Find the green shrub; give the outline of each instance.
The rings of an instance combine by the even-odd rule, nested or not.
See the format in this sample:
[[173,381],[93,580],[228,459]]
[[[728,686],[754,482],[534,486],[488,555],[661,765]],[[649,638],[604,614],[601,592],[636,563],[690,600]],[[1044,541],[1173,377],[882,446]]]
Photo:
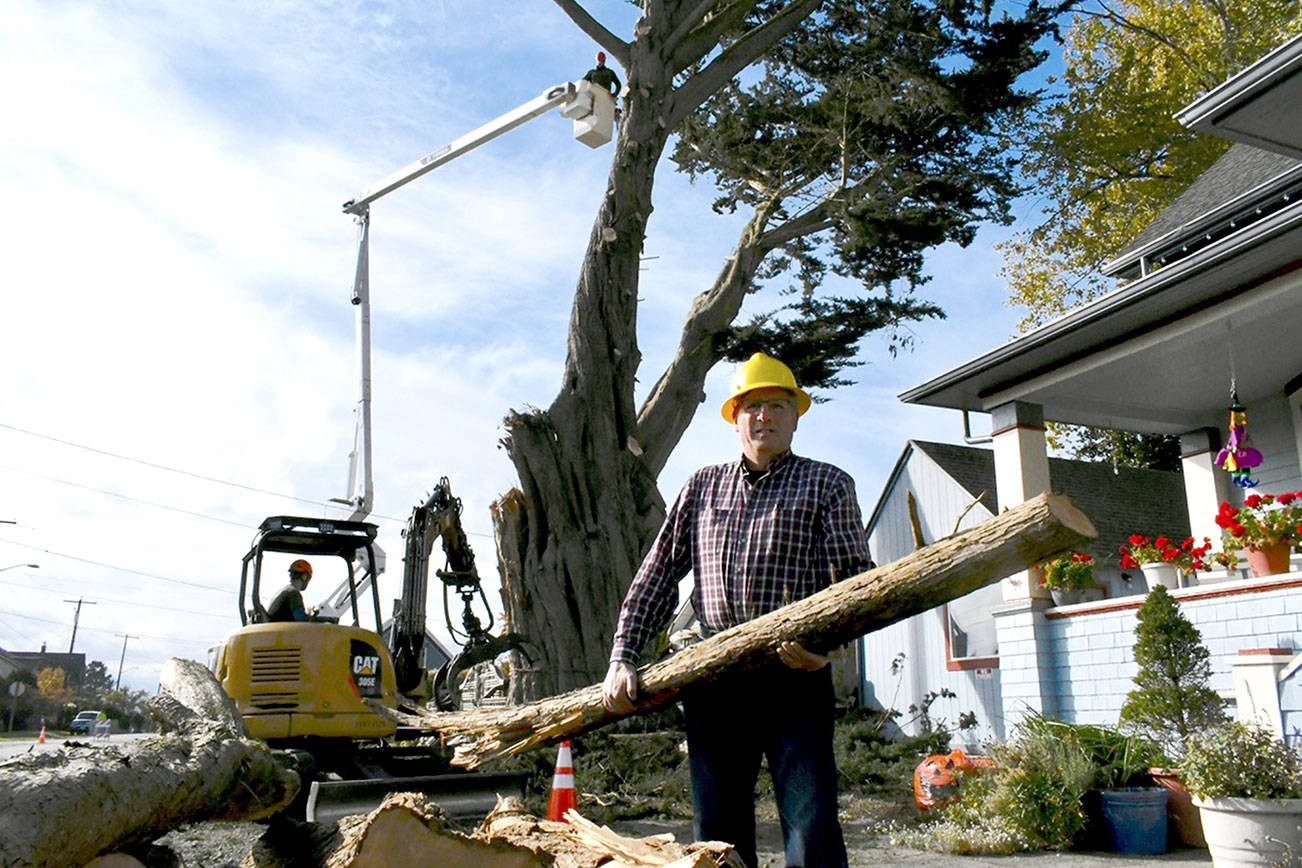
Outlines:
[[1111,789],[1153,785],[1147,769],[1166,764],[1166,757],[1156,743],[1138,734],[1126,734],[1114,729],[1088,724],[1070,724],[1037,715],[1027,719],[1025,726],[1040,733],[1045,737],[1072,741],[1079,746],[1094,768],[1094,773],[1090,785],[1093,789]]
[[899,833],[896,840],[910,846],[953,853],[1004,855],[1020,851],[1045,849],[1062,850],[1068,848],[1086,821],[1081,799],[1096,775],[1096,766],[1080,743],[1032,720],[1018,726],[1013,739],[989,750],[995,768],[961,776],[960,798],[943,808],[939,822]]
[[1246,798],[1265,799],[1302,797],[1302,760],[1297,751],[1266,730],[1235,723],[1225,723],[1193,736],[1188,743],[1180,768],[1181,778],[1191,792],[1203,798]]
[[1140,671],[1133,679],[1137,687],[1129,693],[1120,715],[1120,726],[1146,735],[1159,744],[1172,759],[1178,759],[1186,741],[1197,732],[1224,719],[1221,699],[1209,686],[1211,672],[1209,652],[1202,643],[1200,633],[1181,613],[1178,605],[1165,588],[1159,586],[1152,590],[1138,611],[1134,655]]

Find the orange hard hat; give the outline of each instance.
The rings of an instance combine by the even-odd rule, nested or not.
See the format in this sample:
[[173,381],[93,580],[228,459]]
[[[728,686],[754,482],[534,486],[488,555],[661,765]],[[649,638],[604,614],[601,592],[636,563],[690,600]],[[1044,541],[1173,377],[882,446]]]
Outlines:
[[309,562],[303,559],[297,559],[290,565],[289,570],[290,573],[306,573],[310,578],[312,574],[312,568]]

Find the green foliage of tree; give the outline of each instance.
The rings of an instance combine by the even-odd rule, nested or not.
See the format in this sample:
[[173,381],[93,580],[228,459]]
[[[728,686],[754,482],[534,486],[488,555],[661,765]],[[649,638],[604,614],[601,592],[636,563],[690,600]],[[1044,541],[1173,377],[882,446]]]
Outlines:
[[[981,223],[1010,221],[1009,204],[1017,193],[1013,156],[1004,146],[1003,129],[1030,106],[1032,96],[1014,86],[1017,78],[1044,58],[1032,45],[1048,29],[1052,14],[1032,4],[1023,18],[996,18],[980,2],[952,2],[936,6],[907,0],[832,0],[764,57],[754,80],[732,79],[682,123],[672,157],[693,179],[707,178],[717,187],[716,212],[750,211],[742,243],[759,256],[744,294],[754,293],[766,282],[785,278],[792,301],[778,310],[755,314],[742,324],[724,324],[713,337],[722,356],[736,362],[761,349],[784,359],[808,387],[844,385],[837,372],[853,365],[858,342],[870,332],[888,328],[897,342],[907,343],[899,324],[944,312],[912,294],[922,283],[925,252],[949,241],[966,247]],[[837,294],[824,289],[831,275],[859,282],[864,292]]]
[[112,689],[114,680],[107,667],[102,661],[94,660],[87,664],[82,681],[81,690],[89,692],[104,692]]
[[1051,445],[1055,448],[1064,449],[1076,459],[1108,463],[1115,468],[1119,466],[1174,471],[1181,470],[1181,456],[1179,438],[1171,435],[1150,434],[1054,423],[1049,423],[1047,430]]
[[1133,680],[1136,686],[1128,695],[1120,714],[1120,725],[1143,733],[1162,746],[1169,757],[1178,757],[1190,737],[1224,718],[1220,697],[1208,686],[1211,674],[1209,651],[1202,643],[1200,632],[1180,612],[1178,604],[1162,586],[1151,591],[1138,611],[1134,655],[1139,671]]
[[1222,140],[1188,131],[1178,124],[1172,114],[1302,29],[1297,0],[1089,0],[1078,4],[1064,44],[1065,73],[1052,84],[1056,93],[1035,115],[1020,137],[1026,156],[1023,169],[1043,200],[1044,221],[1002,245],[1011,304],[1024,306],[1028,312],[1021,325],[1026,331],[1112,288],[1099,267],[1118,253],[1229,146]]

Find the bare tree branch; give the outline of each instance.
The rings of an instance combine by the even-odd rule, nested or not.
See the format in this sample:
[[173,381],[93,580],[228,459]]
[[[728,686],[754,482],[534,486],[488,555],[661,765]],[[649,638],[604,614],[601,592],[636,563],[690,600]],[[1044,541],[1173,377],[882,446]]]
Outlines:
[[694,10],[691,20],[682,22],[671,35],[666,45],[668,59],[667,66],[676,74],[709,54],[724,34],[741,26],[746,17],[757,4],[757,0],[746,0],[746,2],[733,2],[707,19],[704,15],[696,15],[696,11],[706,11],[718,3],[703,3],[704,10]]
[[674,92],[667,123],[671,129],[739,72],[766,52],[779,40],[793,30],[819,6],[822,0],[796,0],[760,26],[754,28],[728,47],[705,68],[693,76]]
[[575,0],[553,0],[579,28],[606,50],[626,71],[630,60],[630,45],[618,37],[601,24]]

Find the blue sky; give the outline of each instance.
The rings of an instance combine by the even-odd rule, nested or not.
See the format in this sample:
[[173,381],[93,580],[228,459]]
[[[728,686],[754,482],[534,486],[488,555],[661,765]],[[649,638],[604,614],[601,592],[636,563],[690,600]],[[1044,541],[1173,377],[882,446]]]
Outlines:
[[[0,571],[0,648],[68,650],[74,599],[85,598],[75,647],[115,672],[126,633],[125,684],[153,691],[160,662],[171,655],[200,659],[238,623],[235,595],[240,559],[263,516],[314,510],[300,501],[207,481],[209,477],[319,503],[345,494],[356,385],[351,290],[357,230],[340,204],[403,165],[589,68],[596,47],[547,0],[239,3],[9,1],[0,8],[0,69],[8,83],[0,137],[7,322],[0,359],[12,379],[0,396],[0,521],[0,567],[35,561],[41,568]],[[549,405],[558,388],[573,287],[612,153],[574,143],[566,119],[546,115],[375,203],[371,210],[376,510],[389,563],[380,598],[397,596],[404,519],[442,475],[450,477],[485,580],[495,580],[488,504],[513,484],[513,470],[498,443],[508,409]],[[915,350],[892,359],[882,337],[867,340],[852,385],[802,419],[796,450],[839,464],[855,475],[866,514],[908,437],[959,441],[959,414],[903,406],[895,395],[1007,340],[1019,315],[1005,306],[994,243],[1012,230],[986,229],[969,249],[942,248],[929,257],[929,294],[948,311],[948,320],[914,324]],[[668,361],[691,298],[710,284],[742,221],[712,214],[710,188],[690,185],[668,165],[658,176],[640,291],[639,334],[645,389]],[[730,372],[719,367],[709,378],[706,403],[659,481],[669,499],[695,466],[736,456],[736,435],[716,415]],[[635,8],[610,0],[589,6],[613,31],[628,34]],[[308,590],[309,604],[334,585],[328,574]],[[435,588],[430,622],[443,620]]]

